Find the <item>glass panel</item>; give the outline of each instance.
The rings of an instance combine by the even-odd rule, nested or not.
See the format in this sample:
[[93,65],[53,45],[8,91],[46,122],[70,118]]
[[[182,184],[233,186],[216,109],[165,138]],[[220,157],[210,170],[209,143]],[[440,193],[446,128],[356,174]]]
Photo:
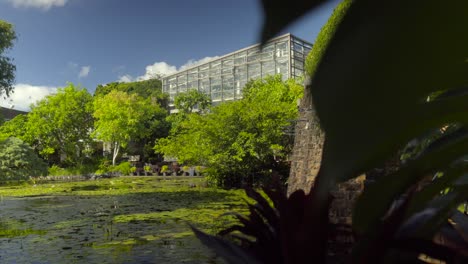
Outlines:
[[297,69],[303,70],[304,65],[303,61],[295,59],[293,60],[294,66],[294,67],[299,68]]
[[260,54],[258,50],[251,50],[253,51],[249,51],[247,58],[247,62],[252,62],[256,61],[260,58]]
[[187,87],[187,88],[191,89],[190,88],[194,89],[198,89],[198,80],[196,80],[194,81],[188,82]]
[[299,52],[301,52],[302,54],[303,50],[303,46],[301,44],[294,42],[293,41],[292,48],[293,50]]
[[224,77],[223,80],[223,84],[222,86],[223,90],[230,90],[234,88],[233,85],[234,78],[232,77]]
[[210,63],[210,67],[211,69],[216,68],[222,67],[221,66],[221,61],[215,61]]
[[253,64],[249,64],[248,67],[248,78],[251,79],[255,79],[261,77],[261,68],[260,63],[255,63]]
[[183,83],[187,81],[187,77],[186,74],[182,74],[184,75],[178,75],[177,77],[179,85],[181,83]]
[[170,78],[168,81],[169,88],[169,92],[176,92],[177,90],[177,81],[176,77],[172,77],[174,78]]
[[234,76],[235,80],[247,80],[247,66],[245,65],[241,66],[238,66],[234,68]]
[[234,62],[235,65],[240,65],[245,63],[246,61],[246,57],[244,56],[245,57],[240,57],[235,59]]
[[276,48],[275,55],[277,58],[280,58],[288,56],[289,53],[288,48],[288,44],[286,40],[285,42],[281,42],[276,44]]
[[293,56],[295,59],[299,59],[302,60],[304,58],[303,54],[298,52],[294,52]]
[[234,64],[233,61],[233,56],[231,56],[223,60],[222,65],[223,68],[232,68]]
[[222,100],[222,92],[213,92],[211,95],[212,102],[213,101],[218,101]]
[[201,80],[200,81],[200,85],[199,90],[202,92],[209,94],[210,90],[210,83],[209,79],[203,79]]
[[286,60],[285,62],[278,62],[276,66],[276,73],[278,74],[282,74],[283,78],[287,78],[289,73],[289,64]]
[[268,76],[269,75],[274,75],[275,73],[275,62],[273,61],[268,61],[266,62],[262,62],[262,77]]
[[221,63],[222,62],[219,61],[211,63],[210,72],[210,76],[213,77],[220,76],[221,74]]
[[205,78],[209,76],[209,71],[207,70],[202,70],[204,71],[200,71],[199,74],[199,78]]
[[215,77],[217,78],[210,78],[210,83],[212,93],[213,92],[221,91],[221,78],[219,77]]
[[232,75],[233,73],[233,68],[223,68],[222,70],[222,74],[225,75]]
[[234,90],[224,90],[223,93],[223,100],[227,101],[230,100],[234,100]]
[[269,44],[262,49],[262,54],[261,59],[264,60],[274,59],[274,52],[275,48],[274,44]]
[[178,86],[178,92],[183,92],[187,91],[187,86],[185,83]]
[[221,74],[221,68],[214,68],[216,69],[211,69],[210,72],[210,76],[213,77],[220,76]]

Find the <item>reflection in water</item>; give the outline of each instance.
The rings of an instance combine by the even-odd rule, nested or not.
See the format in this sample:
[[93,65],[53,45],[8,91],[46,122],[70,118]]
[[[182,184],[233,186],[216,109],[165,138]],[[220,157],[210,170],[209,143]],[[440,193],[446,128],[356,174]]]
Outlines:
[[115,222],[115,216],[126,215],[151,211],[157,202],[147,195],[148,200],[144,200],[145,196],[129,197],[124,196],[114,197],[96,196],[92,197],[74,196],[22,198],[6,198],[1,200],[0,207],[2,214],[0,222],[0,263],[6,263],[161,263],[172,262],[199,263],[208,262],[208,254],[189,231],[185,223],[174,220],[154,221]]

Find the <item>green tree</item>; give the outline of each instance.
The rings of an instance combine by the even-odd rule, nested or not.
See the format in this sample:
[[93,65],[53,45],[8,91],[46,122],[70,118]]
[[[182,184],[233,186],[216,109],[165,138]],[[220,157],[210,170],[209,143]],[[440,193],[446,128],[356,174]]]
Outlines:
[[206,94],[196,90],[188,90],[190,91],[180,93],[175,97],[174,101],[174,105],[177,111],[177,112],[172,114],[167,117],[167,121],[171,124],[171,133],[174,135],[179,133],[178,130],[183,128],[182,122],[188,119],[191,114],[197,114],[197,115],[206,113],[211,107],[211,98]]
[[94,103],[95,131],[93,133],[94,137],[110,144],[112,152],[112,163],[114,166],[121,147],[126,147],[129,142],[133,139],[139,139],[147,137],[151,132],[151,127],[147,126],[149,120],[154,117],[154,113],[160,109],[159,105],[151,103],[149,99],[147,101],[135,94],[130,94],[120,91],[114,90],[103,96],[99,96],[95,98]]
[[207,111],[211,105],[211,98],[206,94],[197,90],[193,89],[183,93],[180,93],[175,97],[174,102],[175,107],[179,112],[187,114],[192,112],[196,110],[203,113]]
[[152,79],[141,81],[124,83],[120,82],[114,82],[103,85],[97,85],[94,96],[103,96],[114,90],[125,92],[130,94],[134,93],[144,98],[151,98],[159,103],[162,107],[167,107],[168,95],[162,92],[162,84],[160,80],[155,78],[156,79]]
[[215,183],[221,186],[238,186],[242,183],[254,183],[262,180],[278,165],[278,161],[284,159],[291,149],[291,142],[284,133],[285,127],[291,126],[291,121],[297,118],[297,99],[301,96],[303,88],[295,80],[282,81],[280,76],[275,76],[260,80],[256,80],[247,85],[244,91],[244,98],[238,101],[225,103],[213,108],[206,115],[188,114],[186,119],[179,123],[177,129],[173,129],[170,136],[157,142],[155,150],[171,157],[175,157],[182,163],[205,165],[209,168],[207,172]]
[[16,39],[16,35],[12,24],[2,20],[0,20],[0,96],[3,92],[8,96],[13,90],[13,84],[15,77],[15,73],[16,67],[12,63],[12,59],[4,55],[5,52],[11,48],[12,48],[14,40]]
[[47,174],[47,164],[41,159],[38,156],[28,144],[17,138],[11,137],[0,142],[0,180],[26,180],[33,176],[42,176]]
[[40,155],[52,162],[56,162],[65,156],[67,161],[73,164],[80,159],[80,153],[91,141],[90,134],[93,128],[92,109],[92,97],[85,88],[76,87],[71,83],[66,87],[58,89],[57,93],[46,97],[32,106],[27,118],[26,133],[22,138],[34,147],[38,151]]
[[31,137],[30,138],[27,132],[28,115],[24,114],[17,116],[10,120],[4,122],[0,127],[0,140],[2,140],[6,139],[10,137],[15,137],[20,139],[26,142],[29,142]]
[[[331,194],[338,184],[354,178],[371,169],[380,166],[415,139],[425,139],[439,129],[441,133],[419,148],[404,165],[366,187],[353,208],[352,233],[357,235],[351,251],[339,262],[362,263],[412,263],[425,262],[420,256],[425,255],[433,262],[466,263],[466,233],[467,217],[456,209],[467,198],[468,182],[466,157],[468,146],[468,114],[467,110],[468,92],[467,64],[468,28],[468,1],[452,1],[448,4],[433,0],[421,2],[399,0],[365,1],[343,0],[345,4],[350,6],[336,28],[331,31],[329,41],[317,64],[311,66],[310,81],[306,87],[314,97],[309,106],[314,106],[325,135],[320,169],[308,194],[299,189],[289,196],[278,199],[279,210],[273,214],[265,207],[266,201],[250,207],[254,226],[246,226],[245,218],[239,217],[243,225],[231,229],[252,235],[251,230],[270,230],[275,228],[282,232],[261,232],[253,234],[256,245],[242,240],[249,250],[243,251],[228,242],[197,234],[205,244],[213,246],[229,263],[246,262],[270,263],[264,259],[272,259],[278,263],[301,263],[306,260],[324,263],[329,262],[330,237],[338,235],[329,222]],[[264,42],[302,15],[327,0],[298,1],[287,9],[282,8],[284,0],[262,1],[266,16],[262,37]],[[280,214],[280,219],[268,219],[268,216]],[[264,252],[281,252],[273,256]]]

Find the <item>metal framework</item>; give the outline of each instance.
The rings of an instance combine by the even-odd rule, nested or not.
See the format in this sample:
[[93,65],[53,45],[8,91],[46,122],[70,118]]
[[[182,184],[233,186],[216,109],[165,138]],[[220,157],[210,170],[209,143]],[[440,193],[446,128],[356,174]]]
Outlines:
[[210,95],[214,105],[221,102],[234,100],[242,98],[242,89],[250,79],[262,78],[268,75],[281,74],[284,79],[297,77],[302,75],[304,71],[304,65],[307,54],[312,49],[312,44],[296,37],[289,33],[272,39],[264,45],[262,50],[258,44],[230,53],[208,62],[191,67],[162,78],[163,92],[169,93],[170,99],[169,106],[173,108],[174,97],[179,93],[184,92],[192,89],[196,89]]

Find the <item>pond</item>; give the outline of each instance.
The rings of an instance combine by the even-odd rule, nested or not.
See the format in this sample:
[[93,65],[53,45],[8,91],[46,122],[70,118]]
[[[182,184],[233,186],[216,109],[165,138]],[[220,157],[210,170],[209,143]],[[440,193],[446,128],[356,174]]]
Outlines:
[[203,179],[194,177],[123,177],[96,181],[65,183],[53,183],[7,187],[0,187],[0,263],[194,263],[222,263],[194,237],[188,226],[188,222],[210,233],[215,233],[233,221],[227,217],[220,217],[223,213],[234,211],[241,212],[245,210],[243,193],[239,191],[226,191],[205,187]]

